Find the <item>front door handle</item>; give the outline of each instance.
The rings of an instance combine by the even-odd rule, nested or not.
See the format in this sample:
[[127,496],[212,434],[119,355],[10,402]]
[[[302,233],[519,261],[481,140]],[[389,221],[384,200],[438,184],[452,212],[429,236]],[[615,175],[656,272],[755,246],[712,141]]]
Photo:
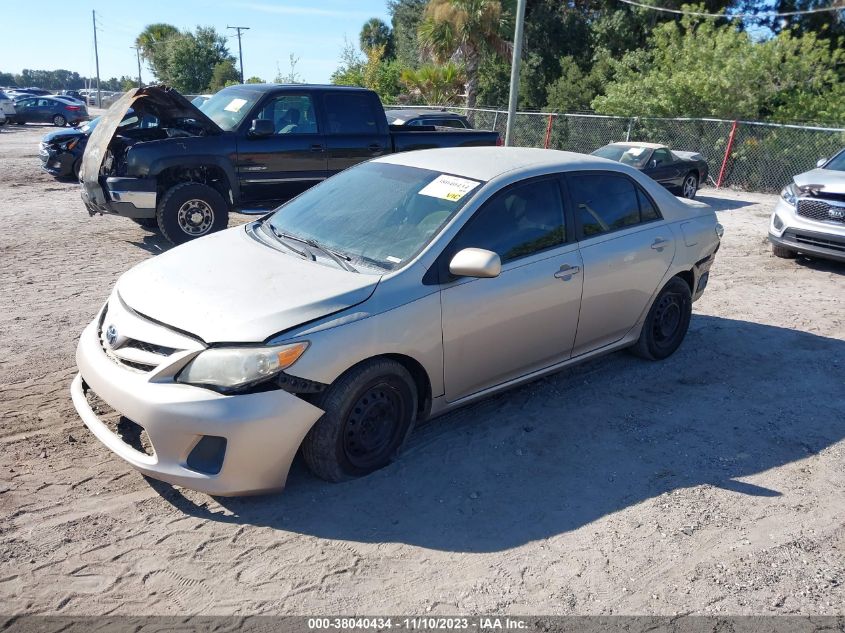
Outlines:
[[368,146],[368,149],[372,152],[377,152],[383,150],[383,146],[382,145],[377,143],[373,143]]
[[320,144],[313,144],[310,148],[312,152],[320,152],[324,150],[324,146]]
[[554,275],[555,278],[560,279],[564,281],[569,281],[572,277],[580,272],[580,266],[571,266],[567,264],[563,264],[560,268]]
[[660,251],[664,248],[669,244],[669,240],[662,238],[655,239],[650,248],[655,250]]

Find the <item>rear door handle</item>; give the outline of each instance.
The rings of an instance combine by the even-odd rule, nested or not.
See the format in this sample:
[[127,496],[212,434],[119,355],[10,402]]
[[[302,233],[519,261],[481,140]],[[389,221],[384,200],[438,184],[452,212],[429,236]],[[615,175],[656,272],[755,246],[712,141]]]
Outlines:
[[580,266],[571,266],[567,264],[563,264],[560,268],[554,275],[555,278],[567,281],[580,272]]
[[324,146],[320,144],[315,144],[311,145],[311,151],[314,152],[320,152],[324,150]]
[[382,145],[377,143],[373,143],[368,146],[368,148],[371,152],[375,152],[383,150],[383,146]]
[[650,248],[660,251],[664,248],[669,244],[669,240],[662,238],[655,239]]

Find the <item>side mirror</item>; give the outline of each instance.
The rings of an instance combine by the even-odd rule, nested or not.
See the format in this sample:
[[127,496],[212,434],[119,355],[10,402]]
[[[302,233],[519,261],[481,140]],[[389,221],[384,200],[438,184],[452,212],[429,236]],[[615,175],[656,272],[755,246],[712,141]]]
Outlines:
[[827,163],[828,159],[826,158],[822,158],[818,160],[816,164],[817,167],[822,167]]
[[658,165],[659,164],[657,159],[651,159],[648,164],[649,168],[656,168]]
[[453,275],[460,276],[480,278],[493,278],[499,276],[501,269],[501,260],[498,254],[488,250],[477,248],[465,248],[454,255],[449,264],[449,270]]
[[254,119],[248,133],[250,137],[258,138],[270,136],[275,133],[275,125],[271,120],[263,119]]

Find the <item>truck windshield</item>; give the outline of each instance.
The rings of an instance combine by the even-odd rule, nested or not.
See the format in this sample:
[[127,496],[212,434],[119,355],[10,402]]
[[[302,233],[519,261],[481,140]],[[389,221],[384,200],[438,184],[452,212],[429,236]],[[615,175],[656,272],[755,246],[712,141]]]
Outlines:
[[308,190],[276,211],[269,220],[276,233],[314,242],[348,257],[359,264],[388,270],[398,268],[419,253],[477,190],[483,182],[425,169],[370,161],[349,169]]
[[246,91],[236,89],[224,89],[212,96],[198,108],[226,132],[234,130],[257,102],[259,95]]

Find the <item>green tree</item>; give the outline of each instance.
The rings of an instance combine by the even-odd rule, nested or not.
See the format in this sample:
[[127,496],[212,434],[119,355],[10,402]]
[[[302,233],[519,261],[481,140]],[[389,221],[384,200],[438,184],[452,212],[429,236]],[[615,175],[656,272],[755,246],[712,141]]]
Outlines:
[[245,82],[247,84],[262,84],[267,82],[263,79],[257,76],[252,76],[248,78],[247,78]]
[[235,66],[233,60],[226,60],[217,63],[214,67],[209,85],[209,91],[213,93],[228,85],[233,85],[238,84],[240,80],[240,76],[239,72]]
[[389,59],[393,57],[393,50],[392,33],[390,27],[384,22],[378,18],[374,17],[367,21],[363,26],[359,35],[359,41],[361,50],[366,54],[371,50],[377,47],[383,48],[382,58]]
[[448,62],[444,64],[427,64],[415,69],[405,69],[401,74],[401,82],[410,90],[418,94],[420,99],[427,105],[453,105],[457,103],[466,78],[463,69],[458,65],[452,62]]
[[228,51],[225,38],[217,33],[213,27],[197,27],[194,33],[188,32],[166,39],[162,47],[167,61],[159,79],[184,93],[194,94],[206,91],[211,83],[215,68],[222,62],[234,62],[234,58]]
[[429,0],[388,0],[388,10],[391,16],[392,32],[395,55],[401,64],[411,67],[419,66],[419,50],[417,40],[417,31]]
[[500,0],[430,0],[418,29],[418,39],[422,49],[440,63],[450,58],[458,58],[464,61],[466,78],[466,106],[471,109],[476,105],[478,89],[479,65],[486,50],[507,59],[513,46],[501,36],[506,30],[509,15]]
[[598,111],[607,114],[797,120],[845,121],[845,86],[836,71],[845,61],[845,51],[839,49],[831,52],[826,43],[812,33],[797,35],[787,30],[765,41],[756,40],[733,24],[719,24],[713,20],[697,20],[686,16],[680,23],[664,23],[654,30],[646,49],[631,51],[614,65],[615,80],[606,87],[605,95],[596,96],[592,105]]
[[163,80],[167,73],[168,55],[166,49],[166,42],[170,39],[182,35],[178,28],[166,23],[155,23],[146,26],[142,32],[136,37],[135,44],[140,50],[141,55],[147,62],[150,70],[156,78]]

